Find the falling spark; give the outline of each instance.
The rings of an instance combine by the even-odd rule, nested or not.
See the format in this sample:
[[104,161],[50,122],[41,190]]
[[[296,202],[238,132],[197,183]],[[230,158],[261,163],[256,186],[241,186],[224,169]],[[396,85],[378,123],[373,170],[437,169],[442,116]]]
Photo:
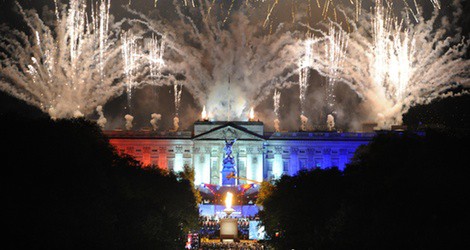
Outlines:
[[308,78],[309,80],[309,73],[310,67],[312,67],[313,50],[312,43],[313,45],[313,40],[311,39],[307,39],[309,40],[306,40],[304,45],[305,51],[305,53],[302,59],[300,60],[299,65],[299,80],[300,96],[301,115],[304,115],[305,113],[306,98],[307,90],[309,83]]
[[[296,84],[294,76],[298,74],[297,68],[299,59],[303,54],[302,39],[303,33],[292,29],[294,25],[286,23],[274,25],[272,35],[266,34],[263,24],[258,18],[256,9],[247,9],[243,11],[234,11],[226,25],[221,25],[225,16],[218,8],[212,9],[213,15],[209,16],[203,7],[211,4],[204,5],[200,0],[196,5],[199,11],[187,11],[175,5],[176,18],[173,15],[170,23],[162,15],[158,21],[151,17],[128,8],[126,9],[137,18],[128,21],[130,25],[137,23],[145,30],[158,31],[164,34],[165,47],[164,68],[165,75],[153,81],[155,85],[172,85],[176,82],[183,85],[188,92],[193,95],[198,103],[206,105],[207,112],[213,114],[215,119],[245,120],[244,114],[248,104],[256,106],[267,97],[277,83],[282,88]],[[230,85],[226,76],[230,76]]]
[[274,109],[275,117],[274,124],[275,130],[276,132],[280,132],[280,101],[281,93],[279,90],[275,89],[273,97],[274,105]]
[[325,54],[328,60],[329,70],[327,81],[328,81],[327,88],[327,109],[330,114],[333,115],[336,113],[335,108],[336,99],[335,92],[335,85],[338,78],[338,70],[342,67],[345,57],[346,50],[348,45],[348,35],[333,23],[330,23],[328,36],[326,37],[328,38],[325,45]]
[[[460,86],[468,87],[470,82],[470,61],[464,58],[470,45],[470,40],[461,37],[459,31],[452,30],[453,24],[444,17],[445,22],[441,22],[443,26],[437,26],[439,12],[436,10],[431,18],[427,20],[423,16],[418,16],[419,20],[415,25],[406,19],[400,21],[396,18],[392,17],[389,9],[383,5],[382,1],[376,0],[376,5],[373,12],[364,14],[360,17],[361,29],[356,28],[350,35],[347,51],[343,64],[336,73],[341,80],[349,85],[368,105],[370,118],[378,122],[380,128],[389,129],[391,125],[402,123],[402,115],[415,105],[428,103],[437,98],[445,98],[453,95],[451,91]],[[326,77],[330,74],[328,61],[325,53],[317,51],[313,67]],[[454,18],[458,19],[460,13],[456,11]],[[456,5],[455,9],[460,9],[461,5]],[[449,36],[451,29],[455,35]],[[328,62],[323,66],[320,62]]]
[[138,47],[136,42],[136,38],[129,32],[125,32],[121,38],[122,42],[122,56],[124,60],[124,73],[126,77],[126,91],[127,95],[128,107],[131,108],[132,100],[132,91],[136,84],[137,85],[135,78],[138,68],[137,61]]
[[176,84],[175,82],[174,87],[174,93],[175,111],[177,117],[179,112],[181,102],[182,86],[181,84]]
[[[161,76],[160,71],[166,65],[163,58],[165,45],[163,39],[158,39],[153,33],[151,38],[144,39],[140,35],[136,35],[129,31],[127,31],[121,36],[122,44],[122,56],[124,63],[124,73],[126,77],[125,83],[128,101],[128,107],[132,110],[132,92],[135,87],[141,85],[146,79],[142,80],[146,76],[152,80],[158,80]],[[142,70],[147,67],[150,74],[146,75],[147,71]],[[140,82],[136,80],[140,78]]]
[[[337,6],[342,6],[342,4],[346,4],[346,7],[353,6],[355,10],[355,20],[358,21],[362,11],[362,4],[363,0],[349,0],[349,5],[338,0],[315,0],[315,6],[321,10],[322,16],[325,20],[332,11],[335,20],[337,20],[336,14],[337,10]],[[245,0],[245,5],[252,3],[257,3],[258,5],[251,5],[248,7],[253,8],[266,9],[263,27],[267,27],[270,21],[274,11],[279,4],[279,0]],[[289,0],[291,4],[292,8],[291,12],[293,20],[297,9],[305,8],[307,9],[302,11],[311,11],[311,2],[314,0]],[[419,15],[419,7],[416,0],[402,0],[405,6],[405,10],[410,12],[414,16]],[[187,7],[201,7],[203,4],[196,4],[194,0],[189,1],[187,0],[174,0],[174,5],[181,5]],[[226,9],[225,17],[223,23],[227,21],[232,12],[234,6],[235,0],[232,0]],[[441,5],[440,0],[429,0],[435,9],[440,9]],[[211,0],[211,4],[206,4],[208,10],[205,12],[210,15],[216,0]],[[156,8],[158,0],[153,0],[154,5]],[[129,6],[133,3],[129,0]]]
[[280,102],[281,92],[279,90],[275,89],[273,97],[274,105],[274,111],[276,118],[280,118]]
[[[91,19],[87,13],[87,6],[85,0],[72,1],[66,8],[59,8],[60,3],[55,0],[55,10],[50,12],[53,20],[41,19],[33,10],[23,10],[18,3],[19,11],[29,29],[28,33],[10,29],[5,26],[1,26],[2,36],[0,40],[0,89],[14,96],[40,108],[54,118],[63,118],[87,115],[93,113],[96,107],[104,104],[111,98],[121,93],[123,86],[120,80],[123,74],[119,46],[112,46],[120,43],[110,28],[109,10],[110,6],[109,1],[99,1],[96,6],[91,6]],[[34,36],[29,36],[29,32]]]

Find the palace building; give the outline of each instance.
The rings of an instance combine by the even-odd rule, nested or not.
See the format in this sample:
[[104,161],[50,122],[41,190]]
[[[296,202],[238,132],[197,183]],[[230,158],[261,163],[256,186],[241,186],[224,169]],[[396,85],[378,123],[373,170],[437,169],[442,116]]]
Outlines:
[[[235,195],[233,217],[252,217],[258,213],[259,207],[255,204],[261,182],[278,178],[284,175],[294,175],[304,169],[337,167],[342,170],[350,161],[358,147],[369,143],[377,133],[371,132],[365,133],[345,132],[264,132],[264,123],[255,121],[241,122],[224,122],[196,121],[193,131],[164,132],[148,130],[132,131],[115,130],[104,132],[109,138],[111,144],[115,146],[120,153],[131,155],[145,166],[153,165],[160,168],[177,172],[183,170],[185,165],[195,168],[195,184],[202,197],[202,204],[199,205],[200,215],[212,218],[224,216],[224,210],[223,199],[228,191]],[[226,178],[231,175],[235,178]]]
[[264,132],[264,123],[251,121],[245,122],[199,121],[194,123],[193,131],[164,132],[147,130],[135,131],[127,131],[117,130],[105,132],[110,139],[110,143],[116,147],[118,151],[132,156],[145,165],[155,165],[161,168],[177,172],[182,170],[185,165],[193,167],[195,171],[195,185],[208,184],[215,186],[224,186],[222,173],[225,154],[224,148],[228,140],[234,142],[231,148],[231,155],[235,164],[233,173],[238,178],[229,186],[255,183],[280,177],[282,175],[294,175],[299,171],[304,169],[336,167],[343,170],[353,156],[358,147],[371,141],[376,133],[333,132]]

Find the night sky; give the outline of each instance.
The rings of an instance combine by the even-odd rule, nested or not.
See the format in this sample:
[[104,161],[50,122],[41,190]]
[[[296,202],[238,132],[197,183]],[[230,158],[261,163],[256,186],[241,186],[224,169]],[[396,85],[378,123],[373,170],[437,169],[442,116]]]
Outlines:
[[[470,96],[466,96],[435,101],[429,105],[421,105],[414,108],[404,115],[404,122],[412,127],[421,124],[435,124],[468,129],[470,125]],[[172,119],[174,115],[173,86],[156,87],[152,86],[146,86],[134,92],[132,114],[135,118],[134,123],[134,128],[150,127],[149,121],[151,113],[162,113],[161,129],[168,129],[172,128]],[[313,124],[324,123],[326,114],[324,108],[325,79],[312,71],[307,98],[308,106],[306,112]],[[281,102],[281,123],[284,129],[297,130],[301,122],[297,120],[300,114],[298,85],[282,91]],[[124,115],[128,113],[126,96],[122,95],[109,101],[104,107],[105,116],[108,120],[107,129],[124,127]],[[188,91],[183,88],[180,116],[181,129],[191,129],[191,124],[199,118],[202,108],[195,100]],[[347,113],[346,119],[354,119],[361,116],[357,111],[360,100],[355,93],[343,84],[337,84],[337,90],[338,96],[336,105]],[[0,113],[20,113],[27,116],[35,116],[42,115],[40,111],[3,93],[0,93]],[[14,0],[0,0],[1,5],[0,12],[0,22],[19,29],[24,29],[25,25],[21,18],[14,10]],[[260,120],[264,121],[268,130],[274,129],[271,118],[263,120],[264,114],[270,114],[265,117],[272,117],[273,107],[273,98],[268,98],[254,109]],[[466,0],[462,2],[464,9],[463,17],[459,22],[466,36],[470,36],[470,1]],[[112,6],[111,12],[118,20],[128,15],[121,5],[130,2],[126,0],[111,0]],[[20,0],[19,3],[26,9],[33,8],[39,10],[46,4],[53,6],[53,0]],[[154,11],[153,0],[132,0],[132,7],[143,12]],[[428,0],[420,1],[423,6],[423,12],[427,14],[431,12],[432,7]],[[337,127],[346,130],[350,129],[349,121],[337,121]],[[275,14],[277,18],[281,19],[291,13],[282,13],[283,8],[279,8]],[[165,11],[165,4],[169,1],[159,0],[159,11]],[[449,13],[448,6],[451,1],[443,0],[444,9],[443,13]],[[321,21],[321,15],[317,16],[312,22]],[[88,117],[96,120],[97,115]],[[368,1],[364,1],[365,8]]]

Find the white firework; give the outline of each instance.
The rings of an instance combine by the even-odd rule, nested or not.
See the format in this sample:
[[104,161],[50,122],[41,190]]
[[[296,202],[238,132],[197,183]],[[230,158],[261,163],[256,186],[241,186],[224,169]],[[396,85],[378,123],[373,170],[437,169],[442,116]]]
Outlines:
[[300,32],[289,31],[289,24],[281,24],[273,29],[273,33],[266,32],[262,25],[253,13],[255,10],[243,8],[232,13],[230,21],[224,22],[225,15],[217,16],[215,9],[210,16],[204,8],[208,2],[204,1],[197,1],[196,7],[189,10],[181,8],[175,1],[177,17],[172,16],[171,22],[164,18],[157,20],[132,10],[128,10],[138,17],[128,23],[144,26],[143,30],[149,30],[164,38],[165,44],[164,66],[161,70],[167,73],[151,83],[158,85],[169,85],[182,84],[195,98],[201,105],[205,104],[208,112],[214,115],[214,119],[246,119],[249,107],[255,106],[266,98],[275,87],[284,87],[289,84],[293,84],[291,77],[297,74],[298,60],[304,52]]
[[105,104],[108,100],[122,92],[122,85],[119,80],[122,76],[120,53],[120,48],[113,45],[119,42],[110,28],[112,22],[109,14],[110,2],[105,0],[99,1],[93,7],[91,16],[87,15],[86,0],[71,1],[69,7],[56,4],[55,15],[56,19],[51,22],[41,19],[34,10],[24,10],[18,5],[20,12],[30,31],[26,32],[10,29],[5,26],[1,26],[3,36],[0,39],[0,89],[14,96],[40,108],[55,118],[61,118],[87,115],[93,112],[97,106]]
[[[381,0],[375,0],[376,5],[372,13],[364,13],[359,20],[360,28],[354,25],[354,29],[350,36],[347,52],[343,65],[337,73],[341,80],[347,83],[369,105],[364,105],[370,108],[370,118],[378,122],[380,127],[388,129],[394,124],[401,124],[403,115],[412,105],[428,103],[437,98],[452,96],[448,92],[458,86],[468,87],[470,76],[470,61],[464,59],[470,42],[460,36],[459,30],[452,30],[453,24],[443,17],[440,28],[435,23],[439,21],[437,9],[429,20],[419,15],[417,25],[406,19],[400,20],[392,17],[389,9],[383,5]],[[313,67],[326,76],[332,75],[329,71],[329,64],[325,53],[316,53]],[[454,14],[456,19],[461,13],[457,10]],[[454,6],[459,10],[461,6]]]

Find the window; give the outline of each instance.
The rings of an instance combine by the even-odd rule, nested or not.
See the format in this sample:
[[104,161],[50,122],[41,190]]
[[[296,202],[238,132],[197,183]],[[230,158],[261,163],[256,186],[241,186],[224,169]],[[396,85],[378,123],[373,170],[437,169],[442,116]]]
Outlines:
[[315,167],[320,168],[322,167],[322,159],[320,158],[316,158],[315,161]]
[[273,161],[267,161],[267,171],[272,171],[273,165]]
[[283,162],[283,172],[288,172],[289,166],[289,161],[285,160]]
[[257,164],[258,162],[258,158],[256,157],[252,157],[252,164]]
[[265,163],[267,164],[266,169],[267,178],[270,179],[274,178],[273,177],[273,170],[272,172],[273,166],[273,161],[271,160],[269,160]]
[[304,170],[307,169],[307,160],[305,159],[300,159],[299,162],[299,168],[300,170]]
[[339,167],[339,159],[337,158],[333,158],[332,161],[332,167]]
[[174,168],[174,160],[172,159],[170,160],[168,160],[168,170],[172,171]]
[[211,170],[210,183],[212,184],[219,185],[219,178],[220,174],[218,162],[217,160],[213,160],[211,166]]
[[[243,161],[239,161],[238,164],[238,176],[241,177],[246,178],[246,171],[245,162]],[[247,182],[244,180],[239,180],[239,184],[244,184]]]

